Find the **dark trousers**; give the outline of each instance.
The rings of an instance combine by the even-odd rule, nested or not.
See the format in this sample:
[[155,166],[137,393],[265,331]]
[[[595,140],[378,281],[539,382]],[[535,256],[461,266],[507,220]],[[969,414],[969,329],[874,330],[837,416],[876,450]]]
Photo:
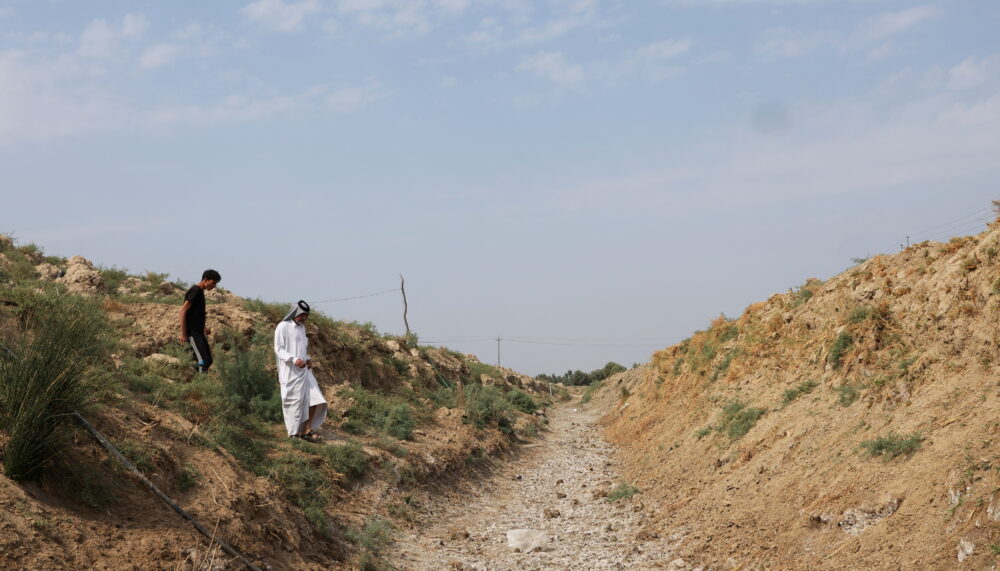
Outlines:
[[193,352],[193,358],[196,362],[195,368],[200,372],[206,372],[213,363],[211,351],[206,337],[204,332],[189,332],[189,343]]

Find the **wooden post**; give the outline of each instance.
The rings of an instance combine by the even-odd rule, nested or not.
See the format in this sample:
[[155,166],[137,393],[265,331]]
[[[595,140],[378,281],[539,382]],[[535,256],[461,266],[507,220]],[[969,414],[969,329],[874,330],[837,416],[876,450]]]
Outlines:
[[403,316],[407,340],[410,336],[410,330],[407,318],[408,306],[405,291],[405,281],[401,273],[400,275],[401,281],[401,289],[404,306],[404,312]]

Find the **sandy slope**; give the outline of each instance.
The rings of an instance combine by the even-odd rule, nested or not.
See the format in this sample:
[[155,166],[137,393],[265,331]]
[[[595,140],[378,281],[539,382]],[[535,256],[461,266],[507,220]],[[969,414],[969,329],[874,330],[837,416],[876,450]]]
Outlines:
[[[422,499],[423,507],[414,528],[401,534],[388,560],[402,569],[460,569],[475,570],[688,568],[671,554],[670,539],[657,537],[643,526],[654,510],[644,502],[642,494],[614,502],[607,501],[607,492],[620,482],[613,448],[604,440],[594,424],[600,413],[597,407],[581,409],[575,402],[552,410],[550,426],[537,443],[525,445],[518,457],[499,464],[484,480],[462,484],[462,489],[438,490]],[[526,528],[543,531],[549,538],[544,551],[520,553],[507,545],[506,531]]]

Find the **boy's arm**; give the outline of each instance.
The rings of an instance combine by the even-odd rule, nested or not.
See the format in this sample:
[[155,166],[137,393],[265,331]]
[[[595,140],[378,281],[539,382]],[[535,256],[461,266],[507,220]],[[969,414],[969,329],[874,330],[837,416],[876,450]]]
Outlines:
[[191,306],[191,302],[186,300],[181,307],[179,315],[180,325],[180,335],[179,339],[182,344],[187,343],[188,339],[188,334],[186,330],[186,314]]

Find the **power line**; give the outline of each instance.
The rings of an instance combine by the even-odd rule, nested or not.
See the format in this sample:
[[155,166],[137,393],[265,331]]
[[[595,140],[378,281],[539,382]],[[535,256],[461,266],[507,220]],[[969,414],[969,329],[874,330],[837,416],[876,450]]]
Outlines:
[[378,292],[355,296],[349,297],[332,299],[313,301],[313,304],[332,302],[336,302],[353,300],[365,298],[378,296],[394,292],[400,291],[400,288],[394,288]]
[[984,207],[970,214],[965,215],[953,220],[933,225],[917,231],[912,234],[915,235],[926,235],[932,233],[936,233],[940,230],[953,224],[965,221],[970,218],[980,216],[990,211],[993,207]]

